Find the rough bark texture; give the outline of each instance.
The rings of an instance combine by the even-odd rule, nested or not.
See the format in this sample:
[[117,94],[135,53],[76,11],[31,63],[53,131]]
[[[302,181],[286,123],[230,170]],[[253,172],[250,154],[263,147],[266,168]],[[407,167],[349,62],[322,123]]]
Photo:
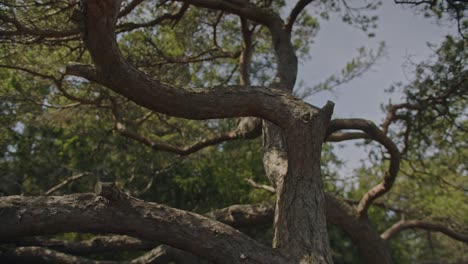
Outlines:
[[294,128],[285,131],[286,139],[288,143],[288,173],[277,187],[276,211],[274,225],[274,235],[273,246],[280,249],[282,253],[291,257],[302,263],[332,263],[327,233],[325,228],[316,227],[326,227],[325,204],[320,164],[322,143],[326,135],[327,126],[333,110],[333,104],[329,103],[317,114],[298,122]]
[[216,263],[289,263],[289,261],[277,253],[261,245],[234,229],[218,222],[202,216],[153,203],[146,202],[129,197],[122,193],[118,195],[104,186],[104,193],[110,195],[106,197],[93,194],[81,194],[62,196],[35,197],[12,196],[0,198],[0,242],[14,241],[23,236],[40,235],[48,235],[67,232],[108,233],[124,234],[150,241],[160,242],[195,254]]
[[[367,218],[359,217],[355,209],[340,199],[325,193],[326,215],[328,223],[335,225],[349,235],[349,236],[357,247],[363,260],[367,263],[392,263],[388,249],[385,242],[379,236],[377,232],[372,226]],[[79,242],[67,242],[48,239],[33,238],[19,239],[13,238],[7,240],[18,246],[39,246],[66,253],[79,255],[86,254],[117,250],[147,250],[155,247],[160,242],[119,235],[121,236],[99,236],[92,239]],[[270,223],[273,223],[275,204],[234,205],[223,209],[210,212],[206,216],[229,225],[236,227],[253,227]],[[23,208],[22,212],[26,213],[26,210],[35,210],[35,208],[44,208],[41,210],[48,211],[47,206],[50,202],[50,199],[38,199],[28,198],[17,202],[17,206]],[[59,226],[50,226],[51,229],[37,230],[38,234],[48,234],[58,232],[56,228],[62,228]],[[15,215],[5,215],[2,215],[2,223],[15,221]],[[0,199],[0,205],[5,211],[8,206],[6,204],[6,197]],[[6,237],[5,229],[0,229],[0,237]],[[15,253],[27,252],[23,250],[20,252],[9,252],[10,256]],[[28,225],[30,222],[22,222],[18,225]],[[86,210],[94,210],[94,207],[87,207]],[[70,212],[70,219],[73,221],[72,217],[74,212]],[[36,225],[40,224],[41,219],[37,219]],[[164,257],[158,253],[159,258]],[[34,202],[34,206],[30,205]],[[45,219],[48,221],[53,219]]]

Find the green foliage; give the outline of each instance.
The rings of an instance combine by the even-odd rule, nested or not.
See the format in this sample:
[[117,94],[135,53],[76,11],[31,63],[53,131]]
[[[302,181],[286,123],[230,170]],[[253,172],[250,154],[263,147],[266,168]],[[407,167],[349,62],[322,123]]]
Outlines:
[[[385,230],[398,221],[404,219],[416,219],[441,224],[466,234],[468,223],[468,203],[466,179],[468,171],[466,164],[468,158],[466,106],[468,103],[466,78],[468,73],[466,67],[468,60],[465,41],[447,37],[444,42],[436,51],[434,57],[415,66],[415,79],[405,86],[392,87],[392,90],[399,89],[406,95],[406,103],[415,107],[400,111],[401,123],[390,131],[394,141],[399,143],[404,155],[400,171],[393,189],[381,200],[400,211],[395,212],[379,209],[370,212],[378,230]],[[467,246],[443,235],[422,231],[406,231],[399,234],[390,241],[396,263],[413,263],[427,260],[448,259],[458,263],[464,261],[463,256],[453,253],[465,251]],[[351,197],[359,198],[370,188],[378,183],[389,163],[382,162],[381,149],[371,146],[371,162],[356,171],[359,178],[358,187],[347,194]]]

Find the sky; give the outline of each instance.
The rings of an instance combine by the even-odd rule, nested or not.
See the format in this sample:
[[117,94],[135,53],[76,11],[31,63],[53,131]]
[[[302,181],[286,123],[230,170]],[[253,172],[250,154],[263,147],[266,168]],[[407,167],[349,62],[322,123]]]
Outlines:
[[[367,48],[376,48],[381,40],[386,42],[386,56],[379,60],[373,68],[363,76],[339,87],[333,92],[322,92],[311,97],[308,101],[317,106],[322,106],[329,100],[335,103],[334,118],[363,118],[372,120],[379,126],[385,117],[380,105],[389,103],[390,95],[384,91],[396,82],[408,83],[412,77],[408,67],[403,67],[408,61],[419,62],[428,58],[434,52],[427,46],[428,42],[435,44],[441,43],[447,34],[457,34],[456,27],[447,23],[443,25],[437,24],[434,18],[424,18],[422,14],[417,14],[408,7],[397,5],[392,1],[385,0],[380,8],[375,13],[379,18],[376,37],[368,38],[366,33],[351,26],[344,24],[338,16],[333,16],[330,20],[321,22],[321,28],[314,41],[310,50],[311,59],[304,62],[299,66],[299,80],[304,81],[305,86],[311,86],[324,80],[332,74],[339,73],[343,66],[358,54],[357,49],[363,46]],[[360,160],[368,159],[364,150],[353,146],[358,140],[344,144],[344,149],[339,150],[339,157],[348,162],[343,171],[349,173],[360,164]],[[401,102],[401,94],[395,94],[390,97],[394,103]]]

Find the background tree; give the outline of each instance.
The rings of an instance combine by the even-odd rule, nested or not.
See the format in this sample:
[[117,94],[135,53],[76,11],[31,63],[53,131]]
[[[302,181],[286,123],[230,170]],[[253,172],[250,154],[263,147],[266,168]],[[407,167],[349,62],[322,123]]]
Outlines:
[[[376,2],[357,9],[344,1],[298,1],[292,8],[279,1],[122,1],[59,2],[1,1],[1,23],[2,127],[2,191],[4,195],[24,194],[29,196],[7,196],[0,199],[2,258],[6,260],[72,262],[90,262],[88,258],[121,260],[131,258],[134,263],[174,260],[179,263],[197,263],[201,259],[222,263],[284,263],[288,262],[321,263],[363,261],[370,263],[386,263],[397,262],[427,260],[428,251],[432,259],[451,257],[454,261],[466,261],[461,253],[466,246],[451,239],[467,242],[466,229],[465,144],[466,118],[466,42],[449,37],[437,51],[437,57],[416,67],[415,80],[406,86],[396,87],[405,94],[404,103],[389,105],[381,128],[364,119],[337,119],[329,121],[332,105],[320,109],[289,96],[296,82],[297,58],[305,55],[318,27],[317,17],[302,10],[310,3],[325,18],[329,12],[339,13],[345,21],[366,31],[373,27],[376,18],[366,13],[380,6]],[[325,139],[331,142],[358,139],[380,143],[370,146],[372,165],[360,169],[357,188],[346,188],[334,167],[340,165],[328,143],[320,154]],[[358,57],[345,66],[341,76],[333,76],[313,90],[330,89],[364,73],[382,54],[383,49],[374,54],[361,49]],[[89,191],[96,181],[116,182],[122,193],[111,184],[98,184],[97,195],[83,194],[34,198],[29,195],[50,195]],[[451,237],[403,233],[391,241],[389,249],[385,240],[408,228],[437,231]],[[133,197],[199,213],[229,225],[255,238],[257,242],[234,229],[203,217],[156,204],[146,203]],[[328,222],[337,227],[329,229],[333,254],[328,248],[325,214]],[[272,240],[277,252],[262,245]],[[102,252],[127,251],[117,256]],[[32,236],[63,234],[52,238]],[[108,234],[95,237],[82,233]],[[398,185],[388,193],[396,178]],[[259,138],[263,128],[263,149]],[[287,20],[277,15],[287,12]],[[359,130],[363,132],[344,132],[340,130]],[[250,141],[232,141],[236,139],[254,139]],[[352,255],[359,251],[360,259]]]

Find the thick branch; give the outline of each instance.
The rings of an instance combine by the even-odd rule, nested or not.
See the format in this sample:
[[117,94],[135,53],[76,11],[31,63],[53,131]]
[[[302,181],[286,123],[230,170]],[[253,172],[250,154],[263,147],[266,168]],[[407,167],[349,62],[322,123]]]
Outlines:
[[[349,235],[358,248],[363,258],[369,263],[392,263],[389,255],[378,234],[370,224],[367,218],[359,218],[355,210],[343,201],[329,194],[325,194],[327,221],[337,226]],[[153,247],[160,242],[149,240],[143,240],[126,236],[99,236],[92,239],[78,242],[67,242],[47,239],[29,238],[21,240],[15,244],[22,246],[40,246],[67,253],[80,255],[85,254],[102,252],[112,250],[146,250]],[[274,209],[274,203],[269,204],[235,205],[210,212],[206,216],[237,228],[269,224],[273,223]],[[0,199],[0,206],[2,206],[5,198]],[[0,228],[0,234],[2,238],[4,233]],[[71,196],[65,196],[67,200]]]
[[266,224],[271,224],[273,219],[274,209],[273,204],[255,204],[251,205],[233,205],[226,208],[221,209],[210,212],[206,216],[236,228],[245,227],[256,226]]
[[190,4],[201,7],[217,10],[228,12],[250,20],[264,25],[269,26],[281,19],[278,15],[266,9],[260,8],[244,0],[178,0],[178,1]]
[[270,249],[260,245],[252,239],[225,225],[202,216],[153,203],[146,202],[130,197],[107,185],[103,185],[97,191],[101,196],[90,194],[79,194],[63,196],[32,197],[12,196],[0,198],[0,239],[4,241],[13,241],[23,236],[40,235],[48,235],[66,232],[112,233],[128,235],[151,241],[156,241],[173,246],[218,263],[281,263],[288,263],[288,261]]
[[[116,14],[119,7],[120,1],[105,0],[107,1],[88,1],[87,34],[86,42],[97,68],[80,65],[73,65],[68,68],[68,73],[77,75],[100,83],[125,96],[140,105],[161,113],[187,118],[197,119],[221,118],[247,116],[256,116],[271,120],[278,124],[283,126],[289,122],[294,115],[300,117],[312,109],[301,101],[294,99],[289,95],[278,90],[266,89],[258,87],[232,86],[221,89],[185,89],[168,85],[153,79],[125,62],[121,56],[115,38],[115,26]],[[281,108],[283,111],[273,111]]]
[[383,145],[391,156],[389,169],[385,174],[382,182],[371,189],[363,196],[357,208],[359,214],[366,214],[367,210],[374,200],[381,196],[390,190],[393,185],[399,169],[401,156],[397,147],[373,122],[361,119],[337,119],[331,121],[328,129],[327,134],[330,135],[339,130],[346,129],[354,129],[363,131],[372,139]]
[[440,232],[456,240],[466,243],[468,243],[468,234],[459,232],[451,229],[441,224],[437,224],[423,221],[415,220],[401,220],[392,226],[381,235],[382,239],[386,240],[390,239],[398,233],[406,229],[422,229],[435,232]]
[[349,140],[362,139],[369,139],[369,137],[366,133],[358,132],[348,132],[350,133],[335,132],[328,136],[327,135],[326,141],[331,142],[340,142]]

